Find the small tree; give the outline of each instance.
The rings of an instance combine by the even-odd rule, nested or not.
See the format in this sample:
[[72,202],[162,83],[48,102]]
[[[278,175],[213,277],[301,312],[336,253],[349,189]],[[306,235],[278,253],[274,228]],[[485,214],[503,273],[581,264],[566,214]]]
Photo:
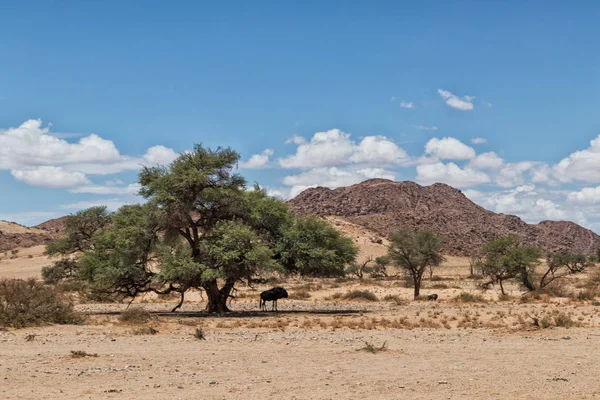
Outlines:
[[470,252],[469,261],[470,275],[473,276],[475,272],[475,268],[481,260],[481,253],[480,249],[476,249]]
[[428,230],[415,231],[402,230],[395,233],[390,236],[390,244],[388,252],[389,259],[406,272],[412,279],[414,286],[414,300],[418,299],[420,292],[421,281],[426,268],[438,266],[445,259],[441,254],[441,248],[443,244],[442,238]]
[[547,286],[557,279],[563,278],[567,276],[583,272],[590,267],[594,265],[585,255],[581,254],[560,253],[556,254],[551,253],[547,255],[547,269],[540,277],[537,287],[541,289]]
[[477,262],[476,266],[481,272],[483,276],[491,279],[483,285],[488,286],[492,284],[499,284],[502,294],[505,294],[503,282],[509,279],[516,279],[528,290],[535,290],[534,278],[535,268],[539,263],[540,251],[536,247],[522,246],[519,238],[514,235],[510,235],[486,242],[481,250],[482,257],[481,261]]

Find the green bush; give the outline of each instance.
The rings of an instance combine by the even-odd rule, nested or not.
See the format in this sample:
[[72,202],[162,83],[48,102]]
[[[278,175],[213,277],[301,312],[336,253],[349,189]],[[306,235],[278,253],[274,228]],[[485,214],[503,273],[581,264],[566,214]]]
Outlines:
[[56,290],[32,279],[27,280],[13,279],[6,279],[0,280],[0,326],[8,326],[19,328],[30,326],[36,326],[51,323],[63,324],[80,323],[82,318],[74,312],[72,304],[63,299]]

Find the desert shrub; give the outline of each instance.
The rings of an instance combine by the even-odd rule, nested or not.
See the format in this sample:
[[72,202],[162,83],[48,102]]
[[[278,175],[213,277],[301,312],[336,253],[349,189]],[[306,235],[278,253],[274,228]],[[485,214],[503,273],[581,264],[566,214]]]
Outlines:
[[455,298],[456,301],[459,301],[464,303],[481,302],[487,302],[487,300],[482,296],[478,294],[474,294],[466,292],[462,292],[457,296]]
[[557,327],[564,327],[568,328],[574,326],[576,322],[572,320],[571,317],[563,313],[561,313],[554,317],[554,322]]
[[292,293],[291,293],[289,297],[292,299],[307,299],[311,297],[311,295],[308,291],[304,290],[299,290]]
[[376,295],[372,292],[368,290],[352,290],[343,295],[343,298],[349,300],[356,300],[358,299],[370,301],[378,301],[378,299]]
[[498,296],[498,300],[501,301],[510,301],[512,298],[513,297],[507,294],[501,294]]
[[446,284],[442,283],[439,283],[432,285],[431,288],[436,289],[447,289],[450,287]]
[[87,353],[86,351],[76,350],[71,350],[71,357],[74,358],[94,357],[98,357],[99,356],[95,353]]
[[365,346],[357,350],[358,351],[363,351],[375,354],[376,353],[382,352],[387,350],[387,342],[383,342],[383,344],[379,347],[376,346],[369,342],[365,342]]
[[206,340],[205,334],[204,330],[200,327],[197,327],[192,335],[193,336],[198,340]]
[[339,292],[337,292],[325,298],[327,300],[338,300],[342,298],[343,298],[343,294]]
[[149,327],[142,327],[134,330],[131,332],[135,335],[154,335],[160,332],[152,326],[147,326]]
[[124,311],[120,314],[119,319],[122,322],[137,324],[146,323],[150,321],[152,317],[150,313],[142,308],[138,307],[132,307]]
[[565,297],[565,298],[573,296],[573,290],[568,286],[568,282],[564,280],[555,280],[542,289],[538,290],[539,293],[544,293],[549,295],[553,297]]
[[385,301],[393,302],[397,304],[398,305],[402,305],[407,303],[407,301],[399,296],[397,295],[387,295],[382,299]]
[[49,323],[66,324],[81,322],[81,318],[74,312],[72,304],[63,299],[55,289],[38,282],[33,278],[28,280],[12,279],[6,279],[0,280],[0,326],[11,326],[17,328],[40,325]]
[[573,300],[585,301],[588,300],[594,300],[598,294],[597,290],[589,289],[585,289],[587,290],[582,290],[577,292],[573,292],[573,297],[572,295]]

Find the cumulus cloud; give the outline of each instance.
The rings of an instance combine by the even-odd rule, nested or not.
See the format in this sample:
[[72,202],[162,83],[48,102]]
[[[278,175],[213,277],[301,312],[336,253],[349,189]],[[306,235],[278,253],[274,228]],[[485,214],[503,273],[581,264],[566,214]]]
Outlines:
[[420,165],[416,166],[417,175],[416,179],[419,183],[427,185],[438,182],[442,182],[455,187],[465,187],[474,186],[490,182],[490,178],[486,173],[469,168],[461,168],[457,165],[453,163],[444,164],[444,163],[439,162],[434,164]]
[[600,169],[600,135],[594,139],[590,141],[590,145],[587,149],[575,152],[560,161],[553,169],[554,176],[561,182],[570,182],[576,180],[588,182],[600,182],[600,175],[598,172]]
[[286,176],[283,181],[283,184],[290,187],[289,196],[294,197],[305,189],[312,187],[323,186],[333,188],[355,184],[368,179],[377,178],[381,178],[395,180],[395,173],[381,168],[353,168],[355,167],[343,168],[333,167],[327,168],[323,167],[317,168],[295,175]]
[[265,168],[268,164],[270,158],[275,152],[271,149],[265,149],[261,154],[255,154],[250,157],[248,161],[240,163],[240,168],[255,169]]
[[569,203],[580,204],[600,204],[600,185],[595,187],[588,187],[584,188],[579,191],[570,192],[567,196],[567,200]]
[[309,142],[297,140],[294,141],[298,146],[295,154],[278,160],[280,166],[287,168],[294,168],[305,169],[341,165],[355,163],[402,164],[407,162],[409,158],[406,152],[391,140],[383,136],[366,136],[358,144],[350,138],[350,134],[337,129],[332,129],[328,131],[315,133]]
[[477,137],[476,138],[472,138],[471,141],[474,144],[483,144],[487,143],[487,140],[485,138]]
[[523,185],[515,188],[515,189],[497,192],[483,192],[475,190],[465,190],[463,193],[473,201],[485,208],[499,213],[519,215],[521,218],[530,223],[536,223],[542,220],[550,219],[553,220],[562,220],[568,218],[569,215],[565,209],[554,201],[543,197],[536,191],[535,185]]
[[400,103],[400,107],[408,109],[411,109],[416,108],[412,102],[409,102],[403,101]]
[[0,130],[0,169],[10,170],[15,178],[31,185],[51,187],[66,187],[90,183],[85,174],[110,174],[130,170],[138,170],[142,165],[163,164],[171,162],[177,155],[173,150],[162,146],[156,146],[149,148],[145,154],[140,157],[125,156],[121,154],[112,141],[104,139],[97,135],[93,134],[80,138],[76,143],[71,143],[64,139],[51,134],[49,126],[43,128],[41,120],[27,120],[18,127]]
[[11,170],[11,173],[16,180],[21,181],[29,185],[52,188],[62,188],[71,187],[76,185],[87,184],[91,183],[82,172],[74,171],[67,171],[61,167],[51,166],[40,166],[23,169],[15,169]]
[[488,152],[477,155],[477,157],[470,161],[469,166],[476,169],[497,169],[501,167],[504,163],[503,159],[494,152]]
[[438,89],[438,93],[445,101],[447,105],[455,109],[466,111],[474,109],[473,100],[476,98],[472,96],[464,96],[461,98],[446,90]]
[[524,173],[532,168],[537,163],[528,161],[521,162],[515,163],[510,163],[504,164],[498,172],[494,177],[494,180],[497,185],[506,188],[525,184],[526,180],[525,179]]
[[466,160],[475,158],[476,154],[474,149],[458,140],[451,137],[445,137],[441,139],[435,138],[428,141],[425,147],[425,153],[429,155],[434,156],[440,159]]

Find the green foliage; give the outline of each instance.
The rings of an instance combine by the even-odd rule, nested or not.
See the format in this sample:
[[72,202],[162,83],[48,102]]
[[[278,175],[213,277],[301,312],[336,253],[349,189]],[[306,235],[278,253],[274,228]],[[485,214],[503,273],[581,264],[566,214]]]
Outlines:
[[325,221],[314,217],[298,217],[295,222],[285,229],[278,246],[281,261],[287,272],[308,276],[322,277],[327,276],[343,276],[346,264],[352,263],[357,255],[357,250],[351,239],[342,235]]
[[46,254],[50,256],[64,256],[88,250],[93,248],[92,239],[94,235],[110,223],[110,215],[105,206],[98,206],[85,209],[67,217],[65,223],[65,237],[57,239],[49,243],[46,247]]
[[71,304],[62,299],[55,289],[44,285],[34,279],[25,280],[13,279],[0,280],[0,326],[8,326],[19,328],[30,326],[34,326],[51,323],[64,324],[77,323],[81,322],[81,318],[74,312]]
[[390,236],[390,246],[388,252],[389,261],[392,262],[405,271],[412,279],[414,287],[414,298],[418,299],[423,274],[428,267],[432,268],[444,261],[444,257],[440,254],[443,243],[443,239],[432,231],[426,230],[416,231],[402,230],[395,233]]
[[539,265],[540,250],[534,247],[526,246],[521,245],[520,239],[516,236],[510,235],[486,242],[481,250],[482,258],[476,263],[476,267],[480,270],[482,275],[491,280],[486,284],[492,284],[499,283],[502,294],[505,294],[503,283],[509,279],[517,279],[527,290],[535,290],[534,276],[536,266]]
[[[140,193],[149,200],[145,205],[125,206],[110,216],[103,207],[86,210],[68,218],[68,237],[49,246],[48,255],[78,255],[76,276],[87,281],[97,290],[134,297],[140,293],[151,292],[162,294],[174,292],[181,294],[180,307],[184,294],[190,289],[203,289],[208,296],[208,311],[227,312],[227,301],[237,281],[273,271],[312,276],[337,276],[342,274],[346,264],[354,260],[357,252],[351,241],[320,219],[293,216],[283,202],[270,196],[257,186],[248,190],[245,180],[234,172],[240,155],[230,149],[210,150],[196,144],[194,151],[183,153],[170,165],[142,169],[139,176]],[[49,279],[57,280],[61,273],[59,268],[46,271]]]
[[77,264],[75,260],[71,259],[64,258],[53,263],[53,265],[43,267],[41,272],[43,280],[47,284],[57,284],[63,280],[75,277],[77,272]]
[[550,284],[555,280],[566,276],[583,272],[594,265],[593,261],[591,261],[583,254],[559,253],[555,254],[547,254],[547,269],[541,276],[539,281],[538,288],[543,288]]

